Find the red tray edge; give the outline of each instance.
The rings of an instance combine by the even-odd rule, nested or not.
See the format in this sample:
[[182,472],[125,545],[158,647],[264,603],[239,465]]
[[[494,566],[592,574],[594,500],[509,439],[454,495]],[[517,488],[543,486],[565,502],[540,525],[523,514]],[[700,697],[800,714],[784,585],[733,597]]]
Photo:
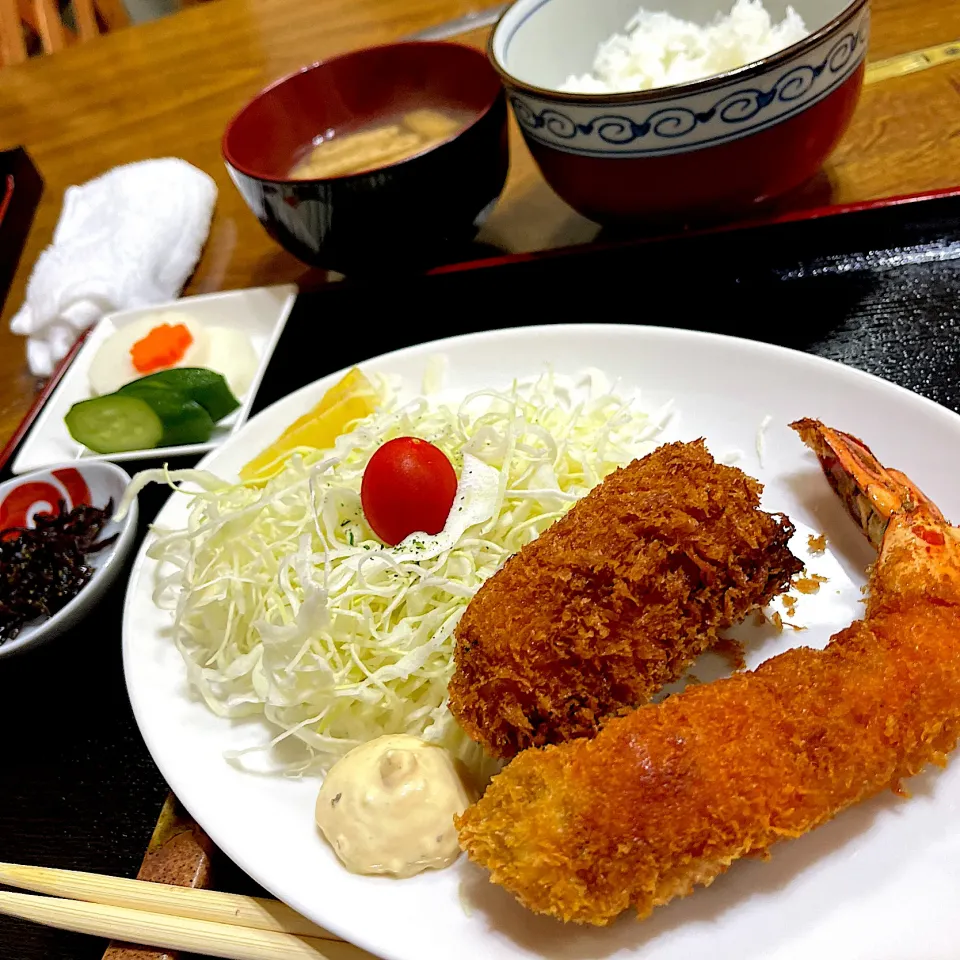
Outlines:
[[795,210],[770,216],[761,216],[728,224],[628,239],[615,239],[584,244],[576,244],[545,250],[513,253],[444,265],[427,271],[428,276],[506,266],[512,264],[587,253],[626,248],[681,238],[719,234],[784,223],[799,222],[865,211],[875,209],[960,196],[960,185],[934,190],[859,201],[843,204],[834,204]]

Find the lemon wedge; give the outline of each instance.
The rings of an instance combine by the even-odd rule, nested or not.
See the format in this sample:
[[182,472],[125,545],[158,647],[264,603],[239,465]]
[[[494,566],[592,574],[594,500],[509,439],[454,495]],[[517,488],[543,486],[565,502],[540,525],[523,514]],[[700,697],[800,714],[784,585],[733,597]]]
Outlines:
[[264,482],[281,470],[287,458],[299,448],[326,449],[333,447],[337,437],[344,433],[356,422],[374,412],[379,398],[376,389],[358,368],[352,368],[340,381],[328,390],[316,406],[293,423],[268,447],[241,469],[240,476],[244,482]]

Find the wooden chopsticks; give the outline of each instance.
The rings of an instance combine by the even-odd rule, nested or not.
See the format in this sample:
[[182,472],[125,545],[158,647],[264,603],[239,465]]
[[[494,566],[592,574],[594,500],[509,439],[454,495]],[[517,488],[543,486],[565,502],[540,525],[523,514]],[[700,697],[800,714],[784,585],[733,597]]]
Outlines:
[[870,84],[928,69],[960,59],[960,40],[958,40],[895,56],[885,60],[867,63],[864,82]]
[[0,891],[0,913],[68,930],[166,949],[203,954],[228,960],[361,960],[369,955],[308,920],[278,901],[73,871],[0,863],[0,884],[34,891],[50,897]]

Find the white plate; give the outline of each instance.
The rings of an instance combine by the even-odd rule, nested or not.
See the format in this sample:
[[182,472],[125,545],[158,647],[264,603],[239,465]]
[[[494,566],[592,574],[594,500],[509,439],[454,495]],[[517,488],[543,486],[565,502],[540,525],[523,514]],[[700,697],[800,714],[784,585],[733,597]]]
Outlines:
[[[41,412],[19,451],[10,471],[16,475],[53,464],[73,460],[108,460],[112,462],[193,455],[209,451],[220,445],[244,424],[269,361],[296,299],[296,285],[289,284],[224,292],[185,298],[170,303],[122,311],[105,316],[91,333]],[[92,397],[88,373],[93,358],[103,341],[116,330],[148,315],[160,315],[169,310],[189,313],[205,324],[229,327],[243,331],[249,336],[258,360],[258,368],[250,388],[240,400],[241,406],[217,424],[209,442],[202,444],[166,447],[104,455],[96,454],[74,441],[63,421],[72,404]]]
[[[261,731],[256,723],[230,723],[214,717],[187,689],[182,661],[164,632],[170,621],[150,601],[155,564],[141,552],[131,579],[124,616],[123,649],[129,696],[146,743],[170,786],[217,844],[260,884],[313,920],[388,960],[498,960],[539,957],[583,960],[612,957],[731,960],[828,960],[929,960],[956,955],[956,912],[960,891],[960,764],[912,780],[913,799],[906,803],[887,794],[846,813],[807,837],[780,845],[770,862],[740,861],[708,889],[661,909],[642,925],[626,916],[608,929],[571,927],[526,912],[462,857],[454,867],[403,881],[355,876],[343,870],[312,824],[317,783],[242,773],[222,759],[223,750],[249,744]],[[793,644],[820,645],[861,611],[859,588],[871,551],[830,491],[815,460],[786,424],[800,416],[813,416],[861,436],[885,462],[905,470],[951,517],[960,518],[960,417],[896,386],[837,364],[771,346],[705,334],[641,327],[580,325],[521,329],[426,344],[367,362],[364,370],[398,373],[418,383],[428,357],[441,351],[449,357],[450,383],[468,390],[540,372],[546,363],[570,374],[592,364],[645,390],[652,404],[673,397],[682,413],[667,434],[680,440],[705,435],[715,455],[739,448],[742,467],[763,480],[765,508],[786,511],[801,529],[798,548],[811,530],[828,534],[830,550],[810,568],[832,578],[816,597],[801,597],[795,619],[810,628],[804,633],[748,632],[750,666]],[[265,411],[204,462],[208,468],[228,477],[285,426],[314,403],[339,373],[299,391]],[[164,527],[184,522],[183,498],[170,500],[157,519]],[[762,466],[756,452],[757,428],[765,414],[770,416]]]

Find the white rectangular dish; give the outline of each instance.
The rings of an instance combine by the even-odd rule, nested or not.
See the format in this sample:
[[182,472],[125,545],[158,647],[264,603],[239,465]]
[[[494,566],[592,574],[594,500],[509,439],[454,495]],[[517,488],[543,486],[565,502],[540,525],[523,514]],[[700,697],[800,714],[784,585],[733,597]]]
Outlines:
[[[55,463],[76,460],[128,461],[200,454],[216,448],[245,423],[267,366],[294,304],[297,290],[294,284],[222,292],[185,298],[166,304],[128,310],[108,315],[98,323],[42,410],[30,432],[23,442],[11,468],[13,474],[17,475]],[[97,454],[76,442],[69,433],[63,419],[73,404],[94,396],[89,381],[90,365],[100,346],[114,332],[151,314],[161,318],[165,311],[188,313],[205,325],[228,327],[243,332],[249,337],[258,360],[256,373],[250,387],[240,399],[240,407],[217,424],[209,441],[201,444],[162,447],[111,454]]]

